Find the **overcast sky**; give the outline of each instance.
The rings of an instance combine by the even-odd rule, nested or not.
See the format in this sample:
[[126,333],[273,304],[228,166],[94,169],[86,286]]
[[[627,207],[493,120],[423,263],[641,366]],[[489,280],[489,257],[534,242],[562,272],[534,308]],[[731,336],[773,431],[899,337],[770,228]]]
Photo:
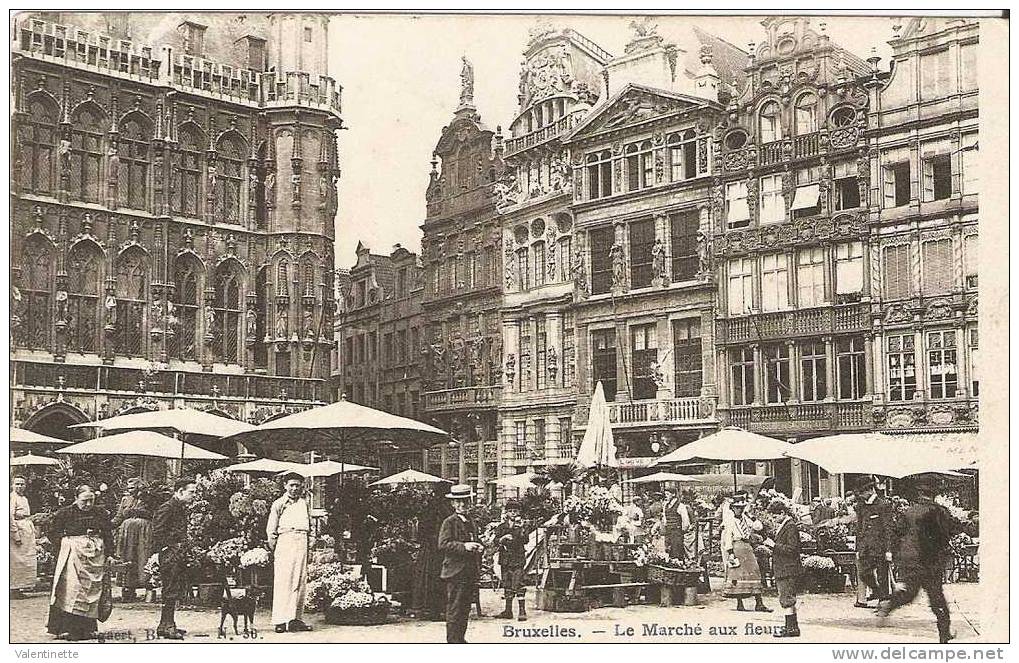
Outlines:
[[[516,112],[520,62],[535,15],[342,15],[333,15],[330,27],[330,73],[343,87],[343,118],[349,129],[340,133],[340,176],[336,256],[339,267],[351,267],[358,240],[376,252],[388,254],[396,242],[415,252],[419,249],[431,155],[443,127],[448,124],[459,99],[461,55],[468,56],[475,70],[475,104],[484,121],[493,131],[499,124],[506,130]],[[813,27],[825,20],[830,38],[865,59],[874,46],[883,58],[881,67],[887,69],[893,18],[813,17]],[[745,50],[749,41],[761,42],[765,34],[760,17],[663,16],[658,19],[659,33],[668,39],[682,23],[693,23]],[[561,26],[575,29],[617,56],[631,37],[630,16],[563,16],[554,18]]]

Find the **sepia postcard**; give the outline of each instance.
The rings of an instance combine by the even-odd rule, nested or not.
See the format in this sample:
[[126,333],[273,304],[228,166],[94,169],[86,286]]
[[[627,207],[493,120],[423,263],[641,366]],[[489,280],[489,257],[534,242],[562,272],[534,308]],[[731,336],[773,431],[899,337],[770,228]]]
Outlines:
[[1008,13],[535,13],[234,11],[12,11],[10,15],[9,454],[9,647],[16,658],[87,658],[91,645],[376,643],[825,645],[739,652],[782,659],[1003,659],[1008,636]]

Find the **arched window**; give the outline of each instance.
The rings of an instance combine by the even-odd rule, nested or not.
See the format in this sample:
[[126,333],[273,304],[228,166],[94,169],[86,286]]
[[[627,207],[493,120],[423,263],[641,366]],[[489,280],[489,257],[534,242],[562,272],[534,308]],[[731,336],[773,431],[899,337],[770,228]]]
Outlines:
[[179,131],[177,162],[175,173],[175,190],[171,203],[173,211],[180,215],[195,218],[200,217],[200,187],[202,167],[201,163],[202,155],[201,142],[197,132],[190,128],[186,128]]
[[801,136],[813,133],[818,130],[817,113],[817,97],[811,93],[807,93],[800,96],[795,106],[795,116],[796,134]]
[[237,141],[230,139],[222,139],[217,146],[217,162],[218,172],[216,180],[216,215],[219,220],[228,223],[240,223],[240,196],[242,177],[243,152]]
[[52,104],[38,99],[31,103],[27,117],[19,126],[19,139],[18,144],[22,161],[22,175],[21,184],[28,192],[45,194],[54,192],[58,188],[55,172],[57,136],[57,110]]
[[608,149],[599,152],[590,154],[586,157],[588,180],[589,199],[595,199],[612,195],[612,172],[611,153]]
[[183,360],[197,360],[197,331],[199,316],[199,270],[193,258],[184,258],[177,261],[174,277],[175,289],[175,309],[174,314],[178,321],[171,346],[171,356]]
[[71,159],[69,188],[71,196],[78,200],[89,202],[101,202],[102,190],[100,178],[103,153],[104,116],[91,108],[85,108],[76,113],[72,120]]
[[22,346],[33,349],[47,349],[50,341],[51,317],[50,309],[52,293],[54,259],[52,246],[38,235],[29,239],[24,247],[21,259],[23,289],[21,293],[24,313],[21,320],[22,332],[21,336]]
[[239,363],[239,341],[241,312],[241,296],[240,277],[238,271],[229,264],[217,270],[215,280],[213,346],[213,353],[216,360],[225,363]]
[[670,179],[674,182],[695,178],[697,174],[696,154],[697,150],[696,135],[693,129],[689,129],[683,132],[671,134],[667,140],[670,163]]
[[628,145],[625,149],[627,169],[628,188],[631,192],[654,185],[654,161],[650,141],[642,142]]
[[289,294],[288,274],[289,268],[288,261],[284,260],[279,263],[277,270],[276,288],[277,296],[288,296]]
[[309,261],[305,261],[302,267],[301,281],[302,283],[302,294],[307,297],[315,295],[314,265]]
[[118,181],[118,199],[121,206],[137,209],[146,209],[147,203],[149,160],[149,140],[152,134],[138,119],[131,119],[121,124],[118,145],[118,154],[120,166]]
[[268,347],[264,341],[267,334],[267,326],[268,304],[271,293],[267,282],[270,272],[270,268],[264,267],[258,271],[255,284],[256,306],[256,325],[254,353],[254,362],[256,367],[264,368],[268,367]]
[[131,357],[141,355],[143,350],[144,329],[143,324],[144,313],[147,300],[147,268],[144,254],[138,249],[130,250],[119,257],[116,264],[116,300],[117,307],[115,345],[115,352],[119,355]]
[[70,276],[68,284],[67,350],[83,353],[92,353],[97,351],[100,297],[100,274],[101,254],[97,247],[88,243],[82,243],[72,248],[66,260],[67,271]]
[[764,144],[776,141],[782,138],[779,106],[776,102],[772,101],[762,106],[759,115],[759,143]]
[[254,191],[255,199],[255,223],[257,228],[262,229],[266,228],[267,217],[266,198],[266,175],[267,177],[266,163],[267,149],[264,142],[258,150],[258,158],[256,164],[256,168],[257,184]]

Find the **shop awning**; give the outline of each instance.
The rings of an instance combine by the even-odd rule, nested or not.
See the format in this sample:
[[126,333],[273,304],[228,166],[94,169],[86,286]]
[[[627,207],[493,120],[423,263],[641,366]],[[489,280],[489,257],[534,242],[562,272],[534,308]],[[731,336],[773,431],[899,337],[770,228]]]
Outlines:
[[797,187],[791,209],[792,211],[812,208],[818,206],[820,195],[820,188],[818,182]]

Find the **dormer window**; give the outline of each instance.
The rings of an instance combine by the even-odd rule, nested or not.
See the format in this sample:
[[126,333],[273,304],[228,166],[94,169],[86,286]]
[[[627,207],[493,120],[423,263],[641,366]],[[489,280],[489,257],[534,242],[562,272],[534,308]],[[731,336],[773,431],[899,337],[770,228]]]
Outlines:
[[589,191],[589,197],[591,200],[612,195],[612,184],[611,153],[608,149],[603,151],[588,155],[586,159]]
[[200,57],[204,57],[204,36],[207,26],[190,21],[185,21],[178,26],[183,38],[183,49],[185,54],[191,56]]
[[764,144],[780,140],[782,137],[781,133],[780,110],[778,104],[773,101],[765,104],[761,109],[759,113],[759,143]]

